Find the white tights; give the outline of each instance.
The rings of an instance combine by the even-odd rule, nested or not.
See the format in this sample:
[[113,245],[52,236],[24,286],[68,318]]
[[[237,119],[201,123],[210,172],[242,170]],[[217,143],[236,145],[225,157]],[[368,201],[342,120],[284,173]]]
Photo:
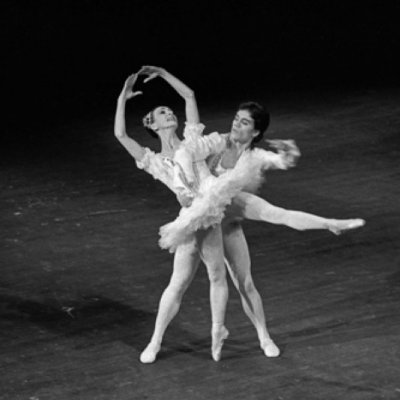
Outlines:
[[[230,218],[243,218],[277,224],[285,225],[297,230],[320,229],[327,229],[336,234],[362,226],[366,222],[361,219],[352,219],[344,220],[328,219],[299,211],[287,210],[273,205],[253,194],[242,192],[235,198],[227,213],[228,217],[223,225],[223,244],[228,270],[236,288],[240,294],[243,307],[246,314],[256,328],[261,347],[267,356],[272,357],[279,355],[279,350],[270,338],[266,325],[262,301],[252,279],[248,247],[240,223],[228,222]],[[145,363],[154,362],[159,351],[165,330],[178,311],[184,294],[192,281],[197,269],[201,258],[206,265],[210,281],[210,298],[213,327],[213,359],[218,360],[223,340],[228,335],[224,325],[224,319],[228,294],[224,268],[221,268],[222,248],[220,227],[198,234],[197,240],[178,247],[175,254],[173,272],[171,279],[161,298],[154,331],[151,341],[141,355],[141,361]]]
[[224,260],[221,227],[218,227],[197,233],[196,239],[179,246],[175,253],[173,271],[169,284],[162,294],[156,319],[155,328],[150,343],[142,353],[140,358],[143,363],[150,363],[155,361],[158,352],[166,329],[179,310],[183,296],[194,277],[201,259],[206,266],[210,283],[210,299],[212,323],[212,353],[214,360],[219,361],[223,341],[228,333],[224,325],[226,306],[228,298],[228,287],[226,279],[226,271],[224,265]]
[[256,329],[261,348],[263,349],[266,356],[271,357],[276,357],[280,353],[278,348],[271,339],[266,324],[262,300],[260,295],[254,284],[251,272],[251,262],[247,243],[240,222],[223,223],[223,234],[224,248],[227,268],[234,284],[240,295],[243,308],[246,314]]
[[358,228],[364,225],[365,221],[361,219],[330,219],[307,213],[300,211],[289,210],[275,206],[263,199],[253,194],[244,192],[240,192],[233,200],[232,205],[228,211],[229,216],[243,218],[251,220],[261,221],[281,225],[285,225],[291,228],[302,231],[306,230],[321,229],[328,230],[337,235],[342,233],[347,230]]

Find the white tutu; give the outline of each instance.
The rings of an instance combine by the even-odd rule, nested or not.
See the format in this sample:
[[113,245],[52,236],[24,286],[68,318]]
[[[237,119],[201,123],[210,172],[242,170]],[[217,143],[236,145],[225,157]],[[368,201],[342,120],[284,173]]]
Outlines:
[[234,168],[229,170],[221,176],[216,177],[211,174],[200,183],[199,190],[190,207],[182,208],[177,218],[173,221],[161,227],[159,244],[161,248],[166,249],[174,253],[178,245],[183,243],[191,238],[194,232],[200,229],[206,229],[221,223],[226,208],[237,194],[250,186],[254,190],[260,186],[263,180],[262,168],[265,163],[265,158],[264,151],[260,149],[255,149],[244,152],[236,164]]

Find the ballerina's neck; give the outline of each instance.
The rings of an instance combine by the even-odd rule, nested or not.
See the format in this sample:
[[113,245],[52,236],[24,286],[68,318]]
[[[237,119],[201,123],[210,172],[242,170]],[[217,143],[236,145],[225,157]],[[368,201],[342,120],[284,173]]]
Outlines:
[[167,129],[160,132],[159,131],[159,135],[161,142],[161,154],[168,157],[173,157],[176,151],[181,144],[181,140],[177,137],[175,130],[168,129],[167,131]]

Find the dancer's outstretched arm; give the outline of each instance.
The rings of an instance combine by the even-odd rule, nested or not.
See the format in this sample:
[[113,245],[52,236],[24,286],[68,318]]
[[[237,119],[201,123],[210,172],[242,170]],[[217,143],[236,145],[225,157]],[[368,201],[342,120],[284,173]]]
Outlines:
[[299,157],[300,157],[301,153],[294,140],[265,140],[273,148],[277,150],[277,153],[270,151],[264,150],[264,169],[287,169],[295,166]]
[[143,66],[139,73],[148,76],[144,81],[145,83],[157,77],[160,77],[170,84],[185,101],[186,121],[191,124],[198,124],[200,120],[199,115],[196,99],[194,91],[181,81],[166,70],[162,68],[154,66]]
[[140,145],[134,140],[128,136],[126,131],[125,112],[126,101],[138,95],[143,93],[139,91],[134,92],[133,87],[138,77],[138,73],[134,73],[127,78],[125,82],[122,90],[118,98],[114,124],[114,133],[116,137],[129,153],[134,157],[136,161],[140,161],[143,157],[145,152],[144,148]]

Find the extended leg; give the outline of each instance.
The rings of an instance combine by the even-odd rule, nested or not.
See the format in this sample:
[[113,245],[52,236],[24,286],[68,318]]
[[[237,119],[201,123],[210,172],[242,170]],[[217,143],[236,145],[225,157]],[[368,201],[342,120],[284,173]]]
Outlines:
[[192,243],[185,244],[178,247],[175,253],[173,271],[170,281],[167,287],[164,291],[160,300],[159,307],[156,319],[155,328],[150,342],[140,356],[141,363],[151,363],[155,361],[161,346],[162,339],[166,329],[171,321],[176,315],[179,310],[183,296],[193,279],[198,267],[200,261],[197,247],[195,241],[190,242]]
[[230,209],[230,213],[239,217],[254,220],[267,222],[275,224],[284,225],[300,231],[315,229],[324,229],[329,230],[334,234],[338,235],[348,230],[358,228],[365,224],[364,219],[330,219],[307,213],[300,211],[288,210],[275,206],[263,199],[253,194],[241,192],[234,199]]
[[267,357],[275,357],[280,354],[279,349],[271,339],[267,329],[262,301],[258,291],[255,286],[251,274],[251,266],[249,253],[247,244],[240,223],[228,223],[223,225],[223,236],[225,255],[227,262],[228,270],[235,286],[240,294],[243,307],[245,312],[256,328],[261,347]]
[[224,325],[227,301],[228,299],[228,287],[226,279],[226,274],[224,262],[222,237],[220,225],[218,227],[199,232],[197,234],[200,252],[201,257],[206,266],[210,283],[210,300],[212,320],[212,356],[215,361],[220,361],[221,353],[224,339],[228,337],[228,332]]

